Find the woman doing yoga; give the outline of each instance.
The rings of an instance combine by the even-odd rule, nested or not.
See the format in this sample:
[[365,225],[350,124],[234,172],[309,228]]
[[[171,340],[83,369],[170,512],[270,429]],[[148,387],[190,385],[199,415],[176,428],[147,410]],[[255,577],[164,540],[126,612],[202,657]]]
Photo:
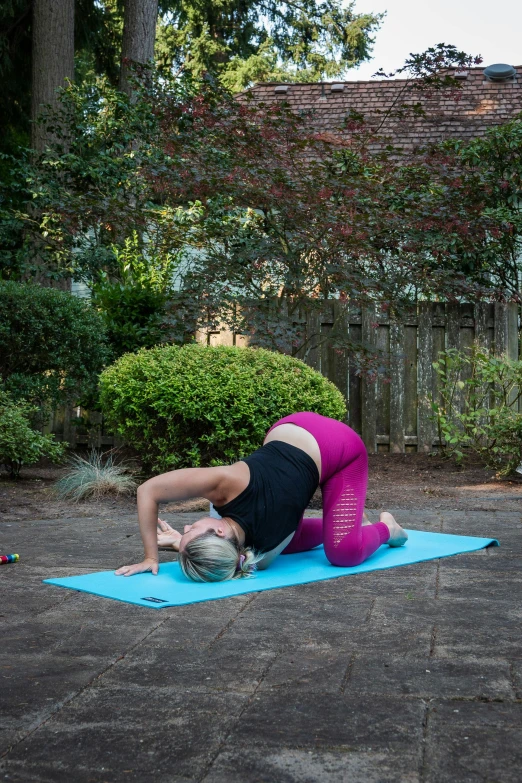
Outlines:
[[[170,546],[180,554],[180,566],[187,577],[196,581],[217,581],[248,576],[257,568],[266,568],[277,555],[302,552],[323,544],[327,559],[335,566],[355,566],[367,559],[380,545],[401,546],[407,539],[407,534],[387,511],[382,513],[379,522],[371,524],[365,520],[364,509],[368,470],[367,452],[359,436],[345,424],[308,411],[287,416],[274,424],[266,436],[263,446],[246,459],[225,467],[180,469],[152,478],[138,488],[138,514],[145,555],[143,562],[119,568],[115,574],[126,576],[147,571],[158,574],[158,546]],[[192,498],[205,497],[211,502],[221,518],[205,517],[185,527],[183,536],[158,518],[158,503]],[[319,484],[323,494],[323,518],[304,518],[303,514]]]

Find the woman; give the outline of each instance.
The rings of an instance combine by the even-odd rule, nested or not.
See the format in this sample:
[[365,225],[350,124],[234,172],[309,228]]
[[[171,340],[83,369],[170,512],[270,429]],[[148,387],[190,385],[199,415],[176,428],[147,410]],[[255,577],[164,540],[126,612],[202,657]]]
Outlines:
[[[367,481],[367,452],[359,436],[345,424],[309,411],[289,415],[275,423],[266,436],[263,446],[249,457],[230,466],[176,470],[153,478],[138,488],[138,514],[145,555],[143,562],[118,569],[115,574],[126,576],[147,571],[158,574],[158,545],[169,545],[180,553],[180,566],[187,577],[197,581],[218,581],[252,575],[255,568],[266,568],[279,553],[288,554],[309,550],[323,543],[328,560],[336,566],[355,566],[367,559],[381,545],[402,546],[408,536],[389,513],[384,512],[376,524],[363,523]],[[205,517],[185,527],[183,536],[158,519],[158,503],[203,496],[209,500],[222,518]],[[323,489],[323,518],[304,518],[303,514],[318,485]]]

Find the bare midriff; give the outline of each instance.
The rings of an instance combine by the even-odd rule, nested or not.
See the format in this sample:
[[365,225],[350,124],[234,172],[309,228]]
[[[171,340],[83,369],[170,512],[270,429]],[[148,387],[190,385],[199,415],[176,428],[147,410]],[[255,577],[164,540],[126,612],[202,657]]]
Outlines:
[[283,423],[272,429],[266,437],[264,441],[264,445],[273,441],[282,441],[301,449],[311,457],[317,466],[319,477],[321,476],[321,456],[319,447],[317,441],[313,435],[303,428],[297,425],[290,423]]
[[[317,441],[307,430],[294,424],[284,423],[274,428],[266,437],[263,445],[275,441],[282,441],[301,449],[311,457],[317,466],[319,476],[321,476],[321,455]],[[223,480],[217,490],[211,496],[207,495],[208,499],[215,505],[224,505],[234,499],[248,486],[250,478],[250,471],[248,465],[242,460],[230,466],[219,468],[223,476]]]

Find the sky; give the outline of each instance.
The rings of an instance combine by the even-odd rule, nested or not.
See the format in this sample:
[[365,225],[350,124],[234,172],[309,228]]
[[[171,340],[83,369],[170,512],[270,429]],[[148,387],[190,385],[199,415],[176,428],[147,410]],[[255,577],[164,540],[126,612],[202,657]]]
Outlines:
[[522,0],[504,0],[498,4],[488,0],[356,0],[355,11],[359,13],[371,12],[376,13],[386,11],[386,16],[376,34],[372,60],[348,71],[345,78],[349,80],[369,80],[381,66],[386,72],[395,70],[403,64],[409,53],[419,53],[438,43],[451,44],[471,55],[482,54],[484,67],[496,63],[507,63],[513,65],[522,65]]

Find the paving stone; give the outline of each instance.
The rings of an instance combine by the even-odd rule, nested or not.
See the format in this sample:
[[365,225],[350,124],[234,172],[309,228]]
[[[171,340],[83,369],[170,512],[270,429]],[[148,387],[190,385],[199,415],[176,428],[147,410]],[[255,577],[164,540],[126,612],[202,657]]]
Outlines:
[[370,596],[357,596],[346,583],[352,579],[336,579],[292,588],[261,592],[236,621],[227,633],[234,639],[248,638],[253,645],[271,649],[281,649],[295,646],[297,640],[302,644],[308,644],[327,641],[343,644],[354,635],[362,625],[373,603]]
[[314,644],[296,647],[290,651],[285,651],[276,657],[266,676],[261,683],[260,690],[281,688],[290,694],[294,691],[318,691],[323,694],[327,692],[338,694],[342,688],[354,653],[349,649],[344,650],[324,644]]
[[414,753],[404,753],[361,751],[332,752],[291,748],[282,748],[265,751],[249,750],[246,756],[243,750],[222,752],[205,778],[202,783],[244,783],[250,781],[257,783],[351,783],[419,783],[418,769],[418,761]]
[[429,599],[410,599],[407,595],[380,597],[376,599],[369,619],[359,630],[358,634],[353,637],[352,642],[359,651],[369,653],[382,654],[395,653],[408,657],[419,657],[423,659],[429,654],[433,630],[438,614],[437,602]]
[[513,700],[514,696],[509,663],[503,660],[489,661],[460,658],[456,660],[426,658],[422,660],[393,655],[381,656],[357,656],[351,667],[349,681],[346,686],[347,690],[376,695],[387,694],[392,695],[400,694],[425,698],[480,698]]
[[226,737],[242,707],[243,699],[239,694],[200,694],[192,692],[189,696],[172,688],[161,689],[129,686],[122,688],[96,684],[61,711],[59,719],[51,719],[36,732],[15,747],[9,755],[9,762],[20,764],[29,759],[32,766],[50,776],[58,759],[62,765],[70,758],[69,771],[74,770],[74,778],[90,771],[96,781],[123,779],[122,770],[133,769],[136,780],[169,780],[169,775],[185,778],[198,777]]
[[510,673],[511,675],[513,688],[517,699],[522,699],[522,659],[518,659],[520,660],[511,661],[509,665],[510,665]]
[[61,762],[57,760],[48,760],[34,765],[24,761],[10,761],[3,765],[0,761],[0,779],[14,783],[71,783],[72,779],[76,783],[197,783],[197,779],[180,776],[175,773],[176,761],[173,757],[169,772],[161,773],[152,765],[148,770],[144,764],[129,767],[123,758],[120,768],[114,768],[98,766],[94,762],[88,767],[75,766],[74,755],[69,762]]
[[16,584],[11,581],[3,586],[0,607],[0,619],[3,624],[25,621],[42,613],[73,600],[74,596],[72,592],[67,593],[64,591],[59,594],[54,591],[44,592],[41,584]]
[[[513,590],[517,590],[522,593],[522,572],[516,568],[506,569],[502,567],[509,559],[505,558],[495,561],[493,568],[490,558],[479,558],[474,567],[447,566],[442,560],[439,572],[438,587],[438,598],[444,598],[448,597],[469,600],[470,595],[475,600],[512,602]],[[506,570],[509,574],[509,578],[507,578]],[[485,567],[480,567],[483,562]]]
[[428,716],[425,764],[426,783],[447,783],[452,780],[461,783],[475,783],[482,781],[489,783],[519,783],[522,763],[522,705],[455,701],[448,703],[436,703]]
[[94,679],[105,666],[102,662],[87,658],[88,659],[53,656],[51,665],[46,655],[19,655],[11,665],[2,664],[0,671],[0,687],[3,717],[17,721],[17,726],[30,725],[35,721],[41,720],[54,712],[57,704],[70,698]]
[[439,613],[434,653],[438,657],[452,657],[473,655],[478,658],[486,656],[488,650],[491,657],[514,658],[522,658],[521,634],[520,630],[522,623],[522,607],[505,601],[472,599],[447,600],[438,601]]
[[309,749],[315,748],[366,751],[397,751],[410,748],[421,740],[424,705],[421,700],[408,700],[386,696],[372,700],[348,693],[334,695],[301,689],[290,695],[286,689],[258,691],[242,715],[240,723],[233,731],[230,742],[243,748],[258,747],[291,746]]
[[438,560],[440,568],[448,571],[455,570],[479,569],[487,573],[491,572],[496,573],[515,570],[522,568],[522,557],[518,556],[507,555],[504,549],[500,547],[489,547],[470,553],[465,553],[450,557]]
[[158,644],[153,640],[150,644],[135,650],[110,671],[105,680],[109,684],[172,687],[184,692],[235,692],[252,693],[262,680],[265,671],[272,663],[276,653],[262,648],[258,649],[249,642],[244,641],[242,645],[217,645],[210,648],[196,650],[186,647],[171,654],[164,643]]
[[[0,763],[0,780],[42,783],[222,783],[311,783],[320,780],[329,783],[468,783],[513,783],[520,768],[520,700],[522,693],[520,541],[522,514],[514,512],[396,510],[405,527],[500,537],[502,547],[380,572],[156,611],[41,584],[43,578],[115,567],[142,554],[135,518],[56,520],[14,523],[9,529],[10,541],[24,545],[23,561],[0,571],[1,674],[7,686],[0,690],[0,749],[12,748]],[[199,512],[168,516],[177,529],[201,516]]]

